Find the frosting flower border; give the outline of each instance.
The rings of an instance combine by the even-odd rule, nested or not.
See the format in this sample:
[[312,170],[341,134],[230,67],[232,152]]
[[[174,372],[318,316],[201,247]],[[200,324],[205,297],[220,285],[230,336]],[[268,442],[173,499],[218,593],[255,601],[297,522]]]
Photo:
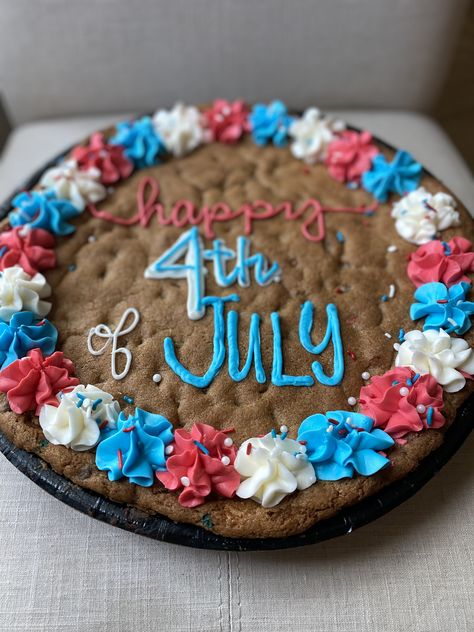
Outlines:
[[[156,114],[154,121],[149,117],[117,123],[116,134],[106,141],[103,134],[99,132],[91,136],[89,146],[78,146],[70,153],[81,178],[85,178],[90,170],[91,180],[102,185],[116,182],[131,175],[134,169],[155,164],[167,152],[180,157],[210,139],[205,132],[211,130],[213,141],[234,143],[245,133],[250,132],[256,144],[272,143],[279,147],[285,146],[293,135],[295,144],[305,145],[305,149],[292,150],[295,156],[311,163],[325,159],[330,172],[336,179],[356,183],[361,180],[363,186],[381,201],[386,201],[391,192],[402,194],[416,189],[423,168],[406,152],[398,151],[390,165],[372,142],[369,132],[343,131],[343,127],[332,123],[328,117],[321,117],[318,110],[311,108],[300,117],[292,117],[283,102],[275,101],[267,105],[257,104],[251,112],[243,101],[228,102],[223,100],[217,100],[206,113],[202,116],[196,108],[179,104],[169,112],[162,111],[161,121],[166,129],[166,143],[160,137],[160,118]],[[7,248],[6,254],[0,250],[0,266],[16,256],[16,263],[32,276],[39,270],[55,267],[55,257],[50,244],[54,245],[54,235],[63,236],[73,233],[76,228],[68,221],[83,211],[86,201],[95,202],[104,197],[103,189],[93,186],[90,191],[92,199],[81,199],[81,190],[62,195],[61,190],[53,182],[62,165],[58,164],[48,171],[53,179],[48,185],[45,172],[42,179],[47,188],[43,191],[24,192],[17,195],[12,202],[17,207],[10,213],[11,235],[11,245],[5,244]],[[446,274],[448,298],[445,303],[450,304],[450,295],[454,292],[455,308],[464,313],[474,313],[474,304],[459,299],[457,285],[466,293],[467,278],[465,274],[474,270],[474,254],[467,252],[465,245],[459,245],[454,237],[448,244],[441,242],[444,252],[429,253],[438,255],[438,274]],[[74,377],[72,364],[65,358],[60,361],[61,352],[54,352],[55,340],[42,343],[39,338],[38,348],[28,349],[29,341],[26,346],[10,364],[15,364],[14,373],[22,361],[41,358],[42,367],[57,368],[69,373],[62,388],[70,389],[79,381]],[[364,438],[365,433],[382,441],[382,436],[375,434],[377,430],[369,430],[367,422],[359,421],[360,426],[353,429],[353,418],[364,417],[358,413],[347,413],[343,411],[332,411],[331,415],[342,415],[338,422],[340,431],[355,436],[353,449],[363,439],[375,445],[374,441]],[[439,197],[440,214],[436,219],[436,230],[443,230],[457,221],[453,198],[447,194],[441,193],[434,195]],[[141,480],[143,463],[137,459],[132,445],[130,459],[126,458],[125,467],[120,471],[133,482]],[[460,375],[464,378],[473,368],[474,354],[457,339],[452,339],[458,354],[464,358]],[[201,503],[208,494],[198,493],[188,485],[183,484],[182,478],[189,479],[183,474],[179,483],[184,488],[179,497],[188,495],[194,507]],[[157,478],[166,477],[165,466],[179,456],[178,451],[167,460],[159,458],[157,467],[154,461],[149,463]],[[143,418],[158,417],[169,423],[162,417],[137,408],[133,417],[139,430],[147,425]],[[209,451],[204,442],[193,438],[193,448],[182,452],[196,454],[199,461],[208,456],[202,448]],[[58,381],[45,396],[48,403],[38,404],[36,412],[48,406],[57,407],[53,391],[58,388],[62,378],[58,377]],[[136,426],[130,430],[130,419],[121,412],[117,424],[121,425],[122,432],[134,438]],[[456,322],[456,327],[451,323],[446,329],[461,334],[467,330],[466,317],[458,324],[452,315],[446,318]],[[109,429],[101,434],[101,442],[117,437],[118,431],[114,421]],[[31,245],[43,248],[42,252],[36,249],[36,261],[25,248]],[[232,465],[231,457],[224,454],[220,461],[220,467]],[[181,119],[182,128],[177,135],[172,128],[173,121]],[[324,129],[317,129],[318,139],[308,131],[313,124],[315,131],[320,122],[324,122]],[[435,427],[438,422],[436,409],[426,427]],[[417,379],[419,385],[434,379],[431,375],[425,374]],[[20,410],[20,403],[13,403],[16,394],[12,394],[11,403],[12,410]],[[421,282],[417,296],[424,296],[426,290]],[[429,327],[438,325],[429,321],[432,314],[424,314]],[[396,368],[392,371],[408,371],[413,379],[413,371],[408,368]],[[428,285],[442,285],[442,279],[434,279]],[[39,389],[32,399],[44,398]],[[26,312],[12,313],[11,321]],[[243,443],[239,450],[250,441],[261,441],[261,436]],[[360,464],[356,458],[357,468],[351,461],[350,466],[357,471]],[[35,327],[42,324],[29,324],[25,322],[25,327]],[[450,381],[461,381],[450,373]],[[4,386],[9,377],[7,372],[3,376]],[[206,424],[196,424],[191,431],[198,427],[203,428]],[[113,467],[109,470],[109,477],[116,471]],[[280,442],[292,441],[285,436]],[[42,321],[54,330],[53,326],[47,321]],[[423,308],[412,306],[414,312]],[[340,445],[348,442],[338,438]],[[306,452],[298,447],[300,456]],[[362,462],[361,468],[366,467],[368,463]],[[272,431],[267,437],[275,438]],[[179,443],[175,434],[175,447]],[[236,448],[231,449],[233,459]],[[344,415],[351,417],[350,424]],[[50,339],[55,336],[50,329]],[[237,490],[232,489],[228,498]],[[450,383],[444,389],[450,391]],[[4,331],[9,326],[4,322]],[[235,485],[233,480],[228,490]],[[191,439],[182,437],[184,442]],[[461,252],[453,252],[457,247]],[[28,355],[20,357],[25,351]],[[434,212],[427,207],[428,213]],[[149,481],[146,473],[144,480]],[[33,243],[34,239],[42,243]],[[461,303],[468,306],[463,309]],[[217,485],[213,483],[207,489]],[[318,414],[309,418],[322,416]]]

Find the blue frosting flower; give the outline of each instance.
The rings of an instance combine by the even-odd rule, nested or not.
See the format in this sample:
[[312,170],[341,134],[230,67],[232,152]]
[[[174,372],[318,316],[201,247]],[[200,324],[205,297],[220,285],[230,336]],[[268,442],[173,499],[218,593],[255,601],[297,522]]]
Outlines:
[[262,104],[256,104],[253,109],[249,117],[254,142],[258,145],[264,145],[271,142],[276,146],[281,147],[285,146],[288,141],[288,130],[294,118],[289,115],[286,106],[280,101],[274,101],[268,105]]
[[30,192],[23,192],[19,194],[13,199],[12,203],[14,210],[9,213],[8,219],[11,226],[15,227],[27,224],[32,228],[41,228],[57,235],[63,236],[75,232],[75,227],[67,221],[81,213],[69,200],[58,199],[53,191],[46,191],[42,192],[32,191]]
[[471,325],[470,315],[474,314],[474,303],[465,299],[471,287],[470,283],[462,282],[448,288],[441,282],[430,282],[417,288],[414,297],[418,302],[411,305],[410,312],[411,319],[415,320],[426,317],[423,330],[434,329],[443,329],[448,333],[464,334],[470,329]]
[[423,168],[421,164],[415,161],[411,155],[405,151],[398,151],[390,164],[382,153],[373,157],[371,170],[366,172],[362,176],[362,184],[365,189],[374,195],[376,199],[382,202],[386,202],[390,193],[394,192],[400,195],[413,191],[418,187]]
[[55,350],[58,334],[56,329],[48,319],[40,320],[37,315],[30,312],[24,311],[15,313],[11,318],[8,324],[4,322],[0,322],[0,369],[4,369],[15,360],[20,359],[26,356],[31,349],[39,348],[42,352],[44,357],[51,355]]
[[141,168],[153,166],[159,162],[159,157],[167,151],[161,138],[155,131],[151,118],[147,116],[140,119],[132,121],[124,121],[117,124],[116,129],[116,134],[110,140],[111,144],[124,146],[124,155],[133,162],[136,168]]
[[167,419],[160,415],[136,408],[134,415],[127,417],[122,411],[118,417],[116,429],[108,432],[98,446],[96,452],[96,464],[98,469],[108,471],[108,480],[115,481],[127,476],[130,482],[147,488],[153,484],[155,471],[165,471],[165,446],[173,441],[172,425]]
[[372,429],[374,422],[371,418],[359,413],[352,413],[340,411],[328,411],[326,415],[320,414],[315,414],[308,417],[303,421],[298,431],[298,441],[306,441],[307,457],[314,467],[317,478],[321,480],[337,480],[347,477],[353,477],[355,472],[367,476],[373,475],[391,462],[378,451],[392,447],[395,441],[386,433],[379,429]]

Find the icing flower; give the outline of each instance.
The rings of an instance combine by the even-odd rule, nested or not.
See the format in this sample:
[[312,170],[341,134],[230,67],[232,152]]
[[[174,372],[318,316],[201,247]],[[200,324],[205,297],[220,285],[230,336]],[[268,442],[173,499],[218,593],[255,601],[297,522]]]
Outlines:
[[440,192],[433,195],[427,191],[422,186],[400,199],[393,207],[391,214],[396,220],[395,227],[400,236],[411,243],[421,245],[429,242],[435,237],[437,232],[459,224],[459,214],[456,210],[456,202],[450,195]]
[[362,174],[362,186],[369,192],[373,194],[375,198],[381,202],[387,202],[389,194],[393,192],[402,195],[417,188],[420,180],[423,168],[421,164],[416,162],[408,152],[398,150],[390,164],[382,153],[373,157],[371,170]]
[[471,282],[465,274],[474,272],[474,254],[471,242],[463,237],[455,236],[448,242],[434,240],[420,246],[415,252],[410,254],[407,272],[410,279],[417,287],[426,283],[438,281],[449,287],[461,282]]
[[116,429],[112,431],[99,444],[96,451],[96,464],[98,469],[107,471],[109,480],[115,481],[125,477],[132,483],[145,487],[149,487],[153,484],[155,472],[165,470],[165,448],[173,440],[172,425],[165,417],[136,408],[134,414],[128,417],[122,412],[118,417]]
[[355,131],[347,130],[341,133],[338,137],[328,144],[325,162],[332,177],[341,182],[354,182],[359,183],[363,173],[371,169],[372,159],[379,153],[379,149],[372,143],[372,135],[366,131],[359,133]]
[[77,408],[73,402],[65,398],[59,402],[59,406],[55,406],[46,404],[41,409],[39,413],[39,422],[45,437],[48,441],[54,445],[63,445],[75,451],[84,451],[93,447],[98,443],[100,436],[100,431],[98,426],[94,419],[88,416],[86,412],[81,408]]
[[76,146],[73,150],[71,156],[76,161],[79,168],[86,171],[93,168],[99,171],[100,175],[100,182],[105,185],[111,185],[129,177],[133,171],[133,164],[124,154],[124,148],[119,145],[110,144],[105,141],[104,136],[101,132],[96,132],[91,137],[87,146]]
[[120,407],[118,403],[112,395],[94,385],[89,384],[85,386],[80,384],[67,392],[59,394],[58,398],[61,402],[64,398],[72,401],[77,408],[81,408],[98,423],[99,429],[106,433],[116,428],[118,417],[120,413]]
[[16,360],[25,357],[33,348],[39,348],[45,357],[53,353],[57,342],[58,333],[55,327],[47,319],[40,321],[33,312],[24,311],[13,314],[8,324],[4,322],[0,322],[0,369],[3,369]]
[[298,431],[298,440],[306,445],[308,459],[314,468],[318,480],[337,480],[348,477],[352,478],[356,472],[365,476],[373,475],[391,462],[379,452],[393,446],[394,442],[390,436],[380,429],[373,429],[374,421],[366,415],[338,410],[309,416],[302,423]]
[[220,99],[214,101],[212,107],[204,111],[203,113],[210,140],[226,143],[234,143],[240,139],[244,133],[250,131],[250,123],[248,119],[249,113],[248,107],[243,101],[239,100],[232,102]]
[[280,503],[283,498],[297,490],[303,490],[315,483],[316,479],[313,468],[307,459],[304,446],[294,440],[286,438],[286,432],[278,436],[274,431],[262,437],[256,437],[246,440],[239,448],[234,466],[243,479],[236,493],[241,498],[251,498],[266,508],[273,507]]
[[59,391],[76,386],[80,381],[74,377],[74,367],[72,362],[64,356],[62,352],[57,351],[45,359],[40,349],[32,349],[25,358],[16,360],[0,372],[0,391],[6,393],[11,410],[19,414],[29,410],[36,410],[37,416],[43,405],[48,404],[57,406],[56,396]]
[[59,405],[45,404],[41,409],[39,415],[39,421],[44,434],[47,440],[54,445],[63,445],[77,451],[83,451],[93,447],[97,444],[101,436],[101,428],[107,425],[114,429],[120,411],[117,403],[110,394],[92,385],[78,385],[70,392],[58,394]]
[[91,167],[86,170],[80,170],[75,160],[68,160],[44,172],[39,183],[42,188],[46,190],[53,191],[58,199],[62,199],[69,200],[78,211],[82,212],[89,203],[94,204],[104,199],[107,193],[105,188],[100,181],[100,172],[96,167]]
[[271,143],[278,147],[283,147],[287,145],[288,139],[288,131],[290,126],[294,120],[294,117],[289,116],[286,106],[280,101],[274,101],[268,105],[262,104],[256,104],[253,108],[249,118],[252,134],[252,138],[257,145],[264,145]]
[[13,199],[12,203],[14,210],[9,213],[8,218],[9,223],[13,227],[25,225],[30,228],[41,228],[49,232],[60,236],[64,236],[75,232],[75,227],[67,221],[81,213],[69,200],[57,199],[53,191],[46,191],[42,192],[32,191],[30,192],[23,192],[19,194]]
[[197,108],[192,106],[187,106],[181,103],[177,103],[171,110],[160,110],[156,112],[153,118],[153,123],[156,131],[162,140],[167,150],[176,157],[181,157],[191,152],[203,142],[204,136],[201,114]]
[[113,145],[117,145],[122,146],[126,158],[132,161],[133,165],[138,169],[152,166],[158,163],[160,158],[165,152],[165,147],[160,137],[156,134],[150,117],[146,116],[136,120],[119,122],[116,127],[116,134],[108,141]]
[[231,499],[240,483],[240,477],[234,468],[234,463],[236,452],[231,439],[224,433],[206,424],[197,423],[193,425],[189,432],[183,429],[176,430],[172,452],[166,463],[166,471],[156,473],[157,478],[171,491],[182,490],[179,496],[179,503],[186,507],[195,507],[201,505],[212,492]]
[[405,443],[404,436],[411,432],[419,432],[427,428],[441,428],[445,423],[445,419],[441,412],[443,405],[443,390],[432,375],[428,374],[421,375],[406,367],[398,367],[390,370],[381,376],[374,376],[369,383],[361,388],[359,402],[361,411],[373,419],[375,426],[381,428],[400,443]]
[[467,341],[461,338],[453,338],[444,330],[430,329],[426,331],[413,330],[404,334],[404,341],[400,346],[395,361],[396,367],[408,366],[418,373],[423,374],[430,373],[437,382],[443,386],[446,392],[457,392],[464,387],[466,380],[465,376],[474,374],[474,353]]
[[8,231],[0,232],[0,270],[17,265],[21,266],[27,274],[33,276],[39,271],[54,268],[56,264],[56,257],[53,249],[55,244],[55,239],[52,234],[39,228],[28,230],[24,232],[22,227],[18,227]]
[[471,326],[470,315],[474,313],[474,303],[465,299],[471,287],[470,284],[462,282],[447,288],[443,283],[433,282],[420,286],[415,292],[414,297],[419,302],[411,305],[410,316],[414,321],[425,317],[424,330],[431,329],[443,329],[450,333],[461,335],[468,331]]
[[296,158],[304,160],[307,163],[312,164],[324,160],[329,143],[334,140],[336,133],[343,131],[345,127],[344,123],[322,115],[319,109],[315,108],[309,108],[304,113],[302,117],[294,120],[289,127],[289,134],[293,139],[291,146],[291,152]]
[[0,274],[0,319],[7,323],[16,312],[25,311],[31,311],[41,317],[47,316],[51,308],[51,303],[41,300],[51,295],[51,289],[43,275],[39,272],[32,276],[26,273],[20,266],[16,265],[9,268],[5,268]]

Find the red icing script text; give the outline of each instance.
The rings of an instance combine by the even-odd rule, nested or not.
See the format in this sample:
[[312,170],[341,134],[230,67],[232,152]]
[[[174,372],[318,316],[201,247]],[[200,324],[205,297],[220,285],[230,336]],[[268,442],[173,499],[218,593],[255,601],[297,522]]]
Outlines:
[[243,217],[245,235],[251,235],[254,222],[269,219],[282,214],[287,221],[302,220],[301,233],[308,241],[317,242],[325,238],[325,213],[347,212],[361,214],[374,210],[377,206],[357,207],[330,207],[323,205],[316,199],[310,197],[297,207],[291,202],[286,201],[275,205],[262,200],[244,204],[234,211],[226,203],[220,202],[213,205],[199,208],[190,200],[178,200],[168,212],[159,200],[160,186],[156,179],[147,176],[140,180],[137,191],[137,213],[131,217],[125,218],[116,216],[104,210],[99,210],[93,205],[89,205],[89,211],[95,217],[123,226],[141,225],[146,228],[155,214],[159,224],[165,226],[172,225],[179,228],[200,225],[206,238],[211,239],[215,237],[214,224],[222,222],[228,222]]

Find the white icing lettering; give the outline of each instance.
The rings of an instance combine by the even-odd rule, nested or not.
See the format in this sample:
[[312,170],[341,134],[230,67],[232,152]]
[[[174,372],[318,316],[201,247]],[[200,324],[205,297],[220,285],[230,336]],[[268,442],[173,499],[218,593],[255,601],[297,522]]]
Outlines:
[[[129,372],[132,360],[132,355],[130,350],[124,347],[117,347],[118,339],[134,330],[140,319],[140,315],[137,309],[133,308],[127,308],[123,314],[114,332],[109,326],[102,323],[90,329],[88,336],[87,343],[88,350],[92,355],[97,356],[103,355],[112,340],[111,361],[111,370],[113,378],[117,380],[123,379]],[[119,374],[117,371],[117,354],[122,354],[125,358],[125,367]],[[92,340],[94,336],[105,339],[104,345],[99,349],[95,349],[92,344]],[[132,321],[126,328],[125,325],[129,315],[132,315]]]

